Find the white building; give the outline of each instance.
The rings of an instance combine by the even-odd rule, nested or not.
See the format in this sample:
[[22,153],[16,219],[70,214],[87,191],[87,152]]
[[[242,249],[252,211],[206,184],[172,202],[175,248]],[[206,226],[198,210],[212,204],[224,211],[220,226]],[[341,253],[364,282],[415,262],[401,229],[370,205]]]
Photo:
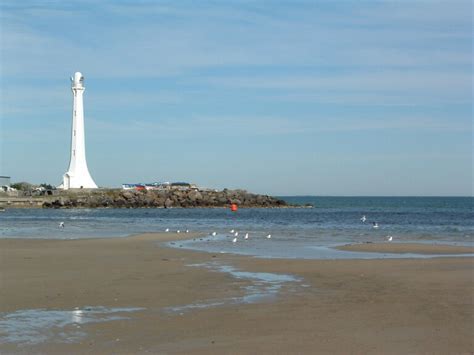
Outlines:
[[72,84],[73,102],[72,133],[71,131],[71,147],[69,168],[63,176],[63,183],[58,187],[63,189],[80,188],[98,188],[91,176],[88,169],[86,160],[85,145],[84,115],[83,102],[83,94],[85,89],[84,84],[84,77],[80,72],[76,72],[71,80]]

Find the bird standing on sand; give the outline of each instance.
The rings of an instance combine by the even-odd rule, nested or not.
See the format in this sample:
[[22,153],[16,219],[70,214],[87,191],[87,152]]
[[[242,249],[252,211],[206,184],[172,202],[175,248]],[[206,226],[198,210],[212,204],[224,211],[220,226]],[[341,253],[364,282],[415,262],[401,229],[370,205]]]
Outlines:
[[65,227],[65,223],[64,222],[60,222],[58,227],[60,228],[64,228]]
[[366,222],[366,217],[364,214],[360,219],[363,223]]
[[271,239],[271,234],[269,234],[265,237],[268,239]]
[[211,232],[213,233],[210,235],[215,236],[218,234],[216,232]]
[[235,232],[234,236],[237,237],[239,233],[237,232]]
[[248,239],[249,237],[249,233],[246,233],[244,237],[244,239]]
[[391,236],[387,236],[387,241],[391,242],[393,239],[393,237]]
[[180,233],[180,230],[177,230],[176,233]]
[[373,228],[375,229],[379,228],[379,226],[377,222],[373,222]]
[[235,238],[237,237],[233,238],[232,242],[235,243],[237,242],[237,238]]
[[189,233],[189,230],[186,230],[186,233]]
[[169,228],[167,228],[166,227],[165,232],[169,232]]
[[230,232],[230,233],[234,233],[235,232],[233,228]]

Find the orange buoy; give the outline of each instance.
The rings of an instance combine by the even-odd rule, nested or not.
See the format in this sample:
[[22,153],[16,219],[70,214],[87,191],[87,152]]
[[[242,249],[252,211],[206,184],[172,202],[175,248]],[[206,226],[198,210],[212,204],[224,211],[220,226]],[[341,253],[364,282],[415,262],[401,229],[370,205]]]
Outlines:
[[236,212],[238,209],[238,208],[237,204],[233,203],[232,203],[230,208],[232,212]]

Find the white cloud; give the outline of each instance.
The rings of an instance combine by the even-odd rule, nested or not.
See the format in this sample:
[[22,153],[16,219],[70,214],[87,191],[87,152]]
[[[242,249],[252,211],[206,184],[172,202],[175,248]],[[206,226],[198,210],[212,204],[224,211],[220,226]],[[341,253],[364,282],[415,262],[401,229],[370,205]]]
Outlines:
[[[90,75],[116,77],[153,77],[181,75],[200,68],[216,68],[242,66],[327,66],[375,68],[397,66],[412,67],[462,65],[470,65],[470,51],[460,51],[453,47],[448,54],[434,45],[437,36],[470,36],[461,30],[451,31],[435,26],[417,26],[420,22],[437,20],[442,14],[429,12],[414,20],[405,6],[395,6],[394,14],[386,14],[386,7],[394,7],[390,4],[338,14],[318,10],[306,11],[293,6],[285,16],[254,10],[252,6],[194,5],[158,4],[147,2],[138,7],[135,2],[118,4],[110,2],[105,4],[73,11],[68,8],[52,9],[48,7],[18,9],[5,19],[2,29],[5,39],[2,43],[4,54],[3,63],[6,75],[39,76],[55,75],[59,72],[70,72],[74,66],[79,66]],[[98,11],[118,18],[106,26],[89,14],[94,8]],[[377,25],[375,30],[371,26],[384,22],[395,23],[400,17],[410,22],[405,26],[394,27]],[[73,23],[87,24],[76,33],[67,27],[63,35],[60,26],[69,26]],[[44,24],[39,28],[32,25],[38,22],[52,24],[51,28]],[[449,16],[444,22],[455,23]],[[53,27],[59,21],[59,28]],[[417,6],[423,10],[427,6]]]
[[147,120],[133,118],[127,120],[127,124],[119,124],[113,119],[100,119],[93,117],[88,119],[88,127],[94,135],[115,137],[125,135],[131,135],[143,137],[161,137],[165,138],[180,137],[199,137],[203,138],[222,137],[234,137],[242,139],[257,136],[303,136],[312,134],[365,131],[412,131],[467,132],[472,129],[469,120],[453,119],[449,122],[439,119],[421,116],[389,116],[375,118],[357,117],[344,118],[332,117],[309,117],[303,118],[291,117],[241,115],[243,116],[204,116],[183,118],[169,118],[157,117]]
[[280,90],[301,99],[305,97],[328,102],[336,102],[346,100],[353,103],[361,102],[367,104],[373,104],[377,105],[381,103],[394,104],[433,103],[433,102],[470,103],[472,91],[471,78],[462,72],[455,71],[449,72],[402,70],[377,70],[379,71],[337,74],[311,75],[275,75],[269,76],[257,75],[244,77],[244,76],[217,77],[208,79],[209,84],[219,87],[265,90],[265,89]]

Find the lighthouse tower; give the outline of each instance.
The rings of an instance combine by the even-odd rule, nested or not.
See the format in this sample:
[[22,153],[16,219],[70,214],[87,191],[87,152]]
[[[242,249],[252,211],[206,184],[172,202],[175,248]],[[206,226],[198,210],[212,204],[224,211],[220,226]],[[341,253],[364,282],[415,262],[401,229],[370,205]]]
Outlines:
[[71,76],[73,99],[73,112],[72,121],[71,144],[70,161],[68,170],[63,176],[63,184],[59,187],[64,189],[79,188],[97,188],[97,187],[90,174],[87,166],[85,150],[84,114],[83,105],[83,94],[85,89],[84,84],[84,76],[79,72],[75,72],[73,79]]

